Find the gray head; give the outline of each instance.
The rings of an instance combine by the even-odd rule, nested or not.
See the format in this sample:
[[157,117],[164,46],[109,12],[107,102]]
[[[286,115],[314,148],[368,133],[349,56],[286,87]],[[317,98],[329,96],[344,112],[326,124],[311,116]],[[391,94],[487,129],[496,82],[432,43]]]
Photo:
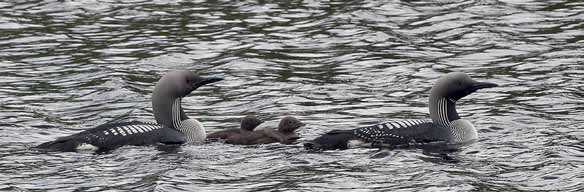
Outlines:
[[466,74],[461,72],[452,72],[445,75],[439,79],[431,89],[430,97],[432,100],[432,97],[437,98],[443,97],[449,100],[456,101],[480,89],[494,87],[499,86],[493,83],[483,82],[479,82],[472,79]]
[[438,80],[432,88],[430,92],[429,105],[430,115],[434,123],[446,125],[453,121],[460,119],[455,106],[458,100],[480,89],[485,88],[496,87],[496,84],[484,82],[480,82],[473,80],[466,74],[459,72],[453,72],[445,75]]
[[185,70],[179,70],[177,71],[173,71],[166,74],[158,81],[155,87],[152,98],[152,104],[156,121],[160,124],[175,128],[176,120],[181,120],[188,119],[180,105],[182,96],[183,98],[199,87],[203,85],[219,81],[223,79],[218,77],[202,77],[192,72]]
[[251,131],[252,131],[259,125],[263,123],[263,122],[254,115],[248,115],[241,119],[241,125],[240,129]]
[[291,116],[286,116],[288,117],[284,117],[280,122],[278,127],[278,131],[285,133],[292,133],[297,129],[303,126],[305,126],[306,125],[296,118]]

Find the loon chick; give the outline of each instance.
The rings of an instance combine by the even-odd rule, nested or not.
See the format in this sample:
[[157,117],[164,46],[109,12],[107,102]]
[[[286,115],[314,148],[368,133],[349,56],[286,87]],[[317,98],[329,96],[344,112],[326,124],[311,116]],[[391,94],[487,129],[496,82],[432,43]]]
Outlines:
[[456,101],[480,89],[487,88],[496,87],[496,84],[472,80],[468,75],[460,72],[452,72],[440,78],[435,84],[430,91],[429,108],[431,120],[423,120],[415,119],[391,121],[369,126],[348,130],[333,130],[309,142],[304,144],[305,148],[311,150],[321,150],[344,149],[355,147],[382,147],[397,148],[429,146],[435,144],[464,144],[475,141],[478,137],[476,128],[468,121],[460,118],[455,108]]
[[207,139],[210,140],[217,140],[219,139],[224,140],[233,135],[240,134],[253,131],[255,128],[263,122],[254,115],[248,115],[243,118],[242,117],[240,128],[235,128],[224,130],[218,131],[207,135]]
[[186,70],[180,70],[167,73],[157,83],[154,89],[152,100],[152,106],[157,124],[137,121],[117,123],[104,124],[88,130],[41,144],[36,148],[58,151],[65,151],[72,152],[80,150],[87,147],[99,151],[109,151],[125,145],[179,144],[190,143],[202,143],[205,139],[205,131],[203,125],[195,119],[191,119],[186,115],[181,106],[181,100],[199,87],[204,85],[222,80],[224,78],[214,77],[203,77]]
[[278,126],[278,130],[271,128],[265,128],[263,129],[230,136],[226,139],[226,143],[233,144],[244,145],[265,144],[274,143],[278,142],[284,144],[290,144],[300,138],[295,132],[296,130],[306,125],[296,118],[294,117],[288,116],[283,118],[280,122]]

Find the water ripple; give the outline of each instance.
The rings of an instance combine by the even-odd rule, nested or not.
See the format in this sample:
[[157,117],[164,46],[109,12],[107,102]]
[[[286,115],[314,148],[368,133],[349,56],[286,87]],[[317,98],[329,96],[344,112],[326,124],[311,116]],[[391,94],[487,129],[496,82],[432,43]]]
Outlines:
[[[582,37],[582,3],[573,0],[555,1],[526,0],[440,1],[247,1],[99,0],[37,0],[29,1],[0,2],[0,76],[0,173],[0,190],[33,191],[275,191],[583,191],[582,174],[584,105]],[[369,149],[308,153],[298,144],[287,146],[278,145],[240,146],[217,144],[184,147],[170,151],[146,147],[127,147],[102,155],[75,153],[41,153],[28,148],[42,142],[81,131],[116,118],[152,120],[150,101],[154,84],[162,74],[175,69],[190,69],[204,75],[224,75],[224,81],[197,90],[183,101],[188,115],[204,122],[208,132],[237,126],[243,114],[255,113],[267,122],[261,127],[275,127],[283,115],[294,115],[309,125],[300,131],[303,142],[332,129],[348,129],[389,119],[412,118],[427,118],[428,92],[438,77],[450,71],[462,71],[477,79],[497,83],[501,87],[480,91],[460,101],[457,109],[479,129],[479,142],[451,155],[452,161],[414,150],[388,151]]]

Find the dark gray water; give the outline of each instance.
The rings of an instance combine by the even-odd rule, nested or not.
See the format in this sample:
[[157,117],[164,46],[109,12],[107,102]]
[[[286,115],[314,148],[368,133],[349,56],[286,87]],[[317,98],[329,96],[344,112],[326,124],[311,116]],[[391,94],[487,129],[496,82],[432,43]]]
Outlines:
[[[281,1],[63,0],[9,0],[0,3],[0,189],[10,191],[361,191],[584,191],[584,3],[580,1],[515,0],[435,1]],[[132,119],[152,119],[150,101],[153,85],[162,74],[174,69],[189,69],[205,75],[223,74],[227,80],[199,89],[183,101],[188,115],[201,121],[209,132],[237,125],[240,117],[254,112],[272,126],[284,115],[294,115],[309,125],[301,131],[303,142],[332,129],[347,129],[392,119],[409,118],[427,118],[427,95],[434,81],[447,72],[462,71],[480,80],[496,83],[501,87],[480,91],[460,101],[459,112],[479,129],[479,141],[452,155],[454,162],[427,155],[417,150],[380,151],[375,149],[355,149],[311,154],[298,145],[233,146],[219,143],[199,146],[185,146],[176,152],[164,152],[151,147],[125,147],[103,155],[80,153],[41,153],[28,148],[40,143],[87,129],[121,116]]]

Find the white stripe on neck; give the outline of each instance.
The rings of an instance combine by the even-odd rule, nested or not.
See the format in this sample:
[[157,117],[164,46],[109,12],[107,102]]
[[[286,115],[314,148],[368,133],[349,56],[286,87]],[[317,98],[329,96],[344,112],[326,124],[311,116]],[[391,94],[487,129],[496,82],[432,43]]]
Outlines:
[[438,116],[440,120],[442,125],[448,126],[450,123],[448,119],[447,99],[445,98],[440,98],[439,101],[438,106],[439,104],[439,116]]
[[181,102],[181,98],[177,98],[173,103],[171,111],[171,117],[172,123],[175,129],[179,129],[180,127],[181,122],[180,119],[180,112]]
[[438,124],[443,124],[442,117],[442,112],[443,114],[442,110],[443,106],[442,105],[442,98],[439,98],[437,101],[437,112],[436,110],[437,116],[436,114],[437,118],[438,119],[436,119]]

